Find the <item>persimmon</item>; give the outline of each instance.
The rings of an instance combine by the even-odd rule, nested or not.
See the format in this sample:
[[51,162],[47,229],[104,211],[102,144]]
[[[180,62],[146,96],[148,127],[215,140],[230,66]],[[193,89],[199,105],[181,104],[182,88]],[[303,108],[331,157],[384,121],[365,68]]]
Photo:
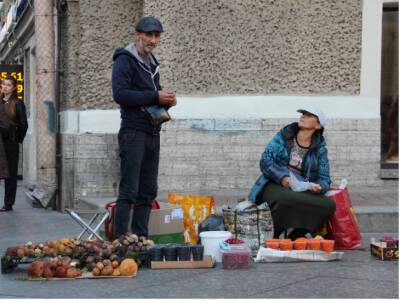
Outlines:
[[307,248],[308,240],[307,238],[297,238],[293,243],[294,249],[299,250],[305,250]]
[[265,244],[267,248],[276,249],[278,250],[279,248],[279,239],[268,239],[270,240],[266,240]]
[[335,241],[333,240],[322,240],[321,242],[321,246],[322,250],[329,253],[333,251],[334,247],[334,245]]
[[287,251],[292,250],[293,246],[293,244],[291,240],[289,239],[281,239],[279,242],[279,248],[284,251]]
[[321,239],[315,238],[308,240],[308,249],[313,250],[320,250],[321,248]]

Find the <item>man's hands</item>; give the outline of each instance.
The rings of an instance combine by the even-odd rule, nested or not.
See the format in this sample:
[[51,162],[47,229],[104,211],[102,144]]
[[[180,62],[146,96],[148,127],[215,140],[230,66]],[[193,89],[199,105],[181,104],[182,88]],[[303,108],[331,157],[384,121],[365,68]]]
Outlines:
[[167,90],[160,90],[159,92],[158,90],[159,96],[159,103],[160,105],[164,105],[170,107],[174,106],[177,104],[175,92]]

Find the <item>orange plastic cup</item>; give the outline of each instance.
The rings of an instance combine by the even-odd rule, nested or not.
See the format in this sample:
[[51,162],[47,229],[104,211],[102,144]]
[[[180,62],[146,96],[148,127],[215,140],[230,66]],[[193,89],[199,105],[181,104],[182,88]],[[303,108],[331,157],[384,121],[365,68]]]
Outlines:
[[279,239],[268,239],[270,240],[266,240],[265,244],[267,248],[276,249],[278,250],[279,248]]
[[335,241],[333,240],[322,240],[321,242],[321,246],[322,250],[329,253],[333,251],[334,249],[334,245]]
[[293,243],[294,249],[297,250],[305,250],[307,248],[308,240],[309,239],[303,238],[297,238]]
[[293,244],[291,240],[289,239],[281,239],[279,243],[279,246],[280,250],[287,251],[292,250],[293,248]]
[[308,241],[308,249],[311,250],[320,250],[321,248],[321,239],[319,239],[313,238]]

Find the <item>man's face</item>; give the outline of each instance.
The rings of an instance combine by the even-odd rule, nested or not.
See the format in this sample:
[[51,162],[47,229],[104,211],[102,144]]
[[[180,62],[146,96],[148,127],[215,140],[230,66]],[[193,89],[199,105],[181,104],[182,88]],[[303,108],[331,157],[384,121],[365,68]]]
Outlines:
[[158,32],[135,32],[135,34],[139,51],[143,54],[148,55],[156,48],[160,40],[160,33]]

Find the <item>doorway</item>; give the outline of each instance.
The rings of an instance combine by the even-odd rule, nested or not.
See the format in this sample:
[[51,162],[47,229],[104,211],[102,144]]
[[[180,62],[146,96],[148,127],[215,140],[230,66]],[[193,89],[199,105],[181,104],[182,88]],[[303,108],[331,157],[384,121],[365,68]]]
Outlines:
[[398,3],[384,3],[383,8],[382,21],[381,78],[381,168],[381,178],[398,178],[398,109],[399,105],[398,100],[398,42]]

